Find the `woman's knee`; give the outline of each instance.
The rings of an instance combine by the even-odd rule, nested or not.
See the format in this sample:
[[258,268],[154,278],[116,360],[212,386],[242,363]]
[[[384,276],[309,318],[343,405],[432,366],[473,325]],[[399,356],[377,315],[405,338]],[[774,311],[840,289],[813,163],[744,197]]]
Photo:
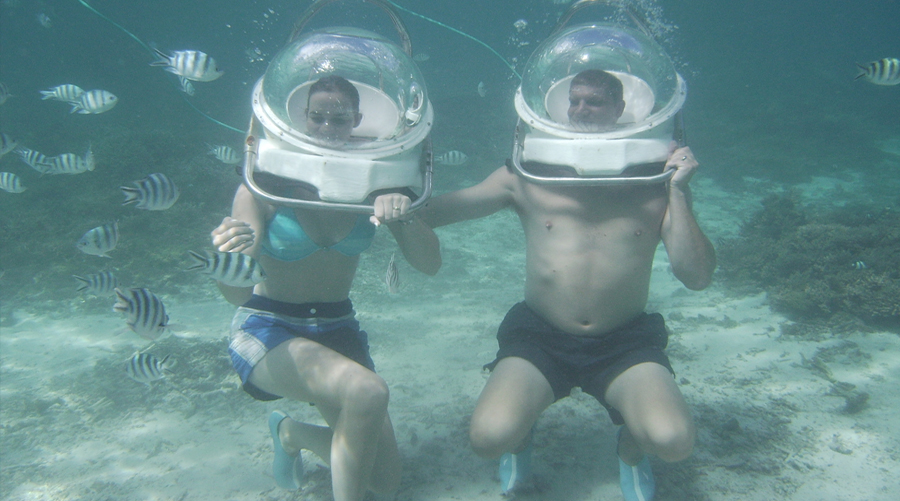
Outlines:
[[351,408],[356,409],[367,414],[383,416],[387,411],[390,394],[387,384],[380,376],[363,368],[357,373],[348,378],[343,388],[343,403],[342,408],[346,409]]
[[476,413],[471,420],[469,433],[470,443],[475,453],[481,457],[495,459],[508,452],[514,452],[523,445],[529,430],[522,431],[523,426],[516,420],[505,419],[501,416]]

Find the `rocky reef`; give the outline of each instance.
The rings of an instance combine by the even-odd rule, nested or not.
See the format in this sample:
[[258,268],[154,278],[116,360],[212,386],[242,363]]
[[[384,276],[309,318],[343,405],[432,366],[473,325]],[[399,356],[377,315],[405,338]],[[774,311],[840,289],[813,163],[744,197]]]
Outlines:
[[849,206],[825,209],[817,209],[801,205],[796,194],[789,192],[764,198],[760,210],[750,216],[742,226],[739,236],[719,242],[720,276],[733,286],[763,288],[768,294],[773,308],[798,321],[833,324],[847,321],[850,316],[873,327],[889,329],[900,332],[900,212],[884,207]]

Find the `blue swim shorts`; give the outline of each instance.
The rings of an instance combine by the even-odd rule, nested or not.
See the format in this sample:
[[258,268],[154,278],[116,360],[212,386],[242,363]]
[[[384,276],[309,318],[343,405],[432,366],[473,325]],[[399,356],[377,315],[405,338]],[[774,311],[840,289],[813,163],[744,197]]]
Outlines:
[[255,399],[265,401],[283,398],[264,391],[247,381],[253,369],[268,351],[285,342],[298,337],[308,339],[331,349],[353,360],[374,372],[374,361],[370,358],[367,333],[361,330],[349,299],[335,303],[311,303],[299,304],[285,303],[254,295],[251,300],[238,308],[232,323],[229,351],[233,366],[240,377],[245,391]]

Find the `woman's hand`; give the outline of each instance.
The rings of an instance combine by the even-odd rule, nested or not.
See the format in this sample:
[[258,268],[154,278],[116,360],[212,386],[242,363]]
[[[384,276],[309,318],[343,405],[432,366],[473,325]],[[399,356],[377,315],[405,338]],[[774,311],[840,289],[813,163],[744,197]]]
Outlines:
[[397,193],[391,193],[376,197],[374,201],[374,215],[370,217],[370,221],[377,226],[388,223],[409,221],[412,217],[412,213],[408,212],[412,202],[408,196]]
[[220,225],[211,232],[212,242],[213,246],[220,252],[240,252],[252,246],[255,240],[254,231],[248,223],[229,217],[225,217]]

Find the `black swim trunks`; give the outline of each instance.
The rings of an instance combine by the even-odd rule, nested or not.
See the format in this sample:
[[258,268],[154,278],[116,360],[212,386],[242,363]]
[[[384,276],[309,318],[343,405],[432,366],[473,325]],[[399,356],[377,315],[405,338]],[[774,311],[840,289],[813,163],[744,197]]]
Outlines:
[[609,384],[619,375],[632,366],[646,362],[658,363],[674,373],[664,349],[667,345],[668,335],[663,318],[660,314],[643,313],[627,324],[599,338],[572,335],[554,327],[529,308],[525,302],[520,302],[510,309],[498,330],[499,349],[495,360],[484,367],[492,370],[501,359],[508,357],[520,357],[534,364],[549,382],[557,401],[569,395],[573,387],[580,387],[606,407],[614,424],[623,424],[624,420],[619,412],[608,404],[604,397]]

